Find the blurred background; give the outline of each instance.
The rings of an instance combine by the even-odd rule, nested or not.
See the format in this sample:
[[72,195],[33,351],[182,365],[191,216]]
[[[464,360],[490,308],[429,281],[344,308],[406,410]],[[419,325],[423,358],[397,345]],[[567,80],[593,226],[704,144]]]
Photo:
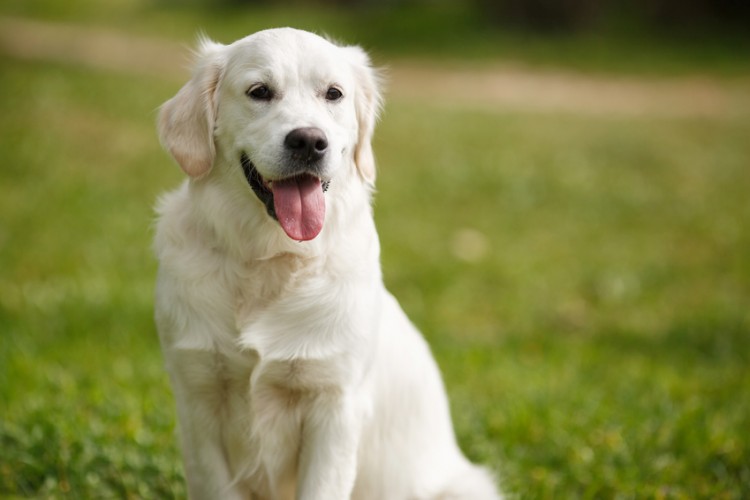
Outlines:
[[737,1],[449,0],[367,0],[316,2],[173,0],[3,0],[0,11],[0,498],[185,498],[172,401],[152,320],[156,264],[151,249],[154,202],[160,193],[179,184],[183,175],[158,145],[154,124],[157,107],[176,92],[189,75],[190,49],[200,32],[224,44],[267,27],[295,26],[365,47],[386,76],[386,106],[374,140],[379,169],[375,208],[386,283],[428,339],[445,375],[460,445],[473,460],[488,464],[517,498],[746,498],[750,493],[750,201],[750,3]]

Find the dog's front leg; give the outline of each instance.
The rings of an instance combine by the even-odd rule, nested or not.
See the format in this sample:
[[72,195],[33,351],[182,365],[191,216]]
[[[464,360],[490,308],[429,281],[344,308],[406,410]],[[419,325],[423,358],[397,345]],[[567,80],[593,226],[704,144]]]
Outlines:
[[216,354],[206,351],[167,351],[168,367],[178,415],[181,446],[190,500],[212,500],[216,499],[237,500],[245,498],[233,483],[222,440],[221,422],[217,420],[218,410],[214,399],[205,395],[219,392],[220,388],[216,381],[216,388],[212,388],[212,381],[216,380],[212,360]]
[[355,398],[350,395],[336,392],[329,393],[318,394],[303,422],[302,448],[300,454],[297,496],[298,500],[344,500],[349,498],[354,484],[357,466],[357,451],[360,433],[361,417],[355,403]]

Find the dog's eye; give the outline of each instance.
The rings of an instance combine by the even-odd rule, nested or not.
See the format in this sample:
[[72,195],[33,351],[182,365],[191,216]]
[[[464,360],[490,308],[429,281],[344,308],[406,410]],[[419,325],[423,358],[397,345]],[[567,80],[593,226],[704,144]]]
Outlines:
[[342,92],[338,89],[334,87],[330,87],[327,91],[325,96],[326,100],[331,101],[336,101],[340,100],[343,96]]
[[250,97],[255,100],[269,100],[273,97],[273,93],[268,86],[260,84],[252,87],[245,93]]

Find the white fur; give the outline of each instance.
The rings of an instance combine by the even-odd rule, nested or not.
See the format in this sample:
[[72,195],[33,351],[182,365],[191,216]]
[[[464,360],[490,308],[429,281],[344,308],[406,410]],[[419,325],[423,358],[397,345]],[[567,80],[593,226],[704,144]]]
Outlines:
[[[181,187],[161,198],[155,246],[160,263],[156,297],[157,324],[178,411],[183,456],[190,495],[192,499],[304,499],[309,500],[364,499],[498,499],[490,474],[468,462],[457,447],[441,377],[426,343],[382,284],[378,243],[370,202],[375,173],[370,141],[379,105],[377,78],[364,52],[356,47],[340,47],[310,33],[289,29],[262,31],[226,46],[203,40],[192,79],[160,110],[159,129],[162,141],[189,177]],[[293,242],[267,213],[245,180],[238,157],[245,151],[265,178],[280,175],[282,139],[293,128],[310,126],[321,128],[331,143],[322,176],[332,181],[325,197],[327,209],[323,231],[308,243]],[[273,86],[277,96],[270,102],[255,102],[245,92],[259,81]],[[334,83],[344,92],[342,101],[327,102],[324,91]]]

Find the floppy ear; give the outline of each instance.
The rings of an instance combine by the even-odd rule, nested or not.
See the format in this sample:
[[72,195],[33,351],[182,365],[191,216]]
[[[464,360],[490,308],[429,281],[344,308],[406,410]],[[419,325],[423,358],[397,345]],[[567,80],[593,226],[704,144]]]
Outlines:
[[159,112],[158,129],[161,141],[184,171],[191,177],[199,177],[209,172],[214,162],[215,150],[213,131],[217,111],[216,92],[224,68],[223,45],[204,39],[200,39],[199,48],[196,53],[197,61],[191,78],[174,97],[163,104]]
[[358,170],[363,179],[370,184],[374,184],[376,175],[375,162],[371,144],[374,127],[382,105],[382,100],[379,88],[380,84],[380,78],[376,70],[372,68],[370,60],[366,53],[359,46],[346,47],[351,54],[356,78],[357,87],[355,91],[355,107],[358,124],[358,138],[354,153],[354,159]]

